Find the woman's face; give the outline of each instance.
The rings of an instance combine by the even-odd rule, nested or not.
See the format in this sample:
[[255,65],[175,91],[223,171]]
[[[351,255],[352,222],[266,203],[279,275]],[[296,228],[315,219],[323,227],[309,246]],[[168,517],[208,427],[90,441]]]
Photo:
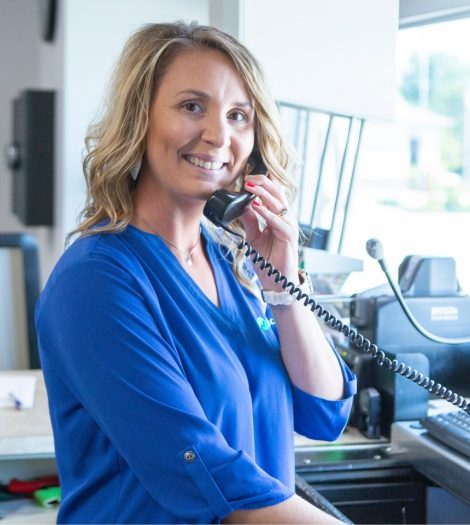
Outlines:
[[241,172],[253,148],[254,142],[254,114],[253,103],[241,77],[229,59],[216,50],[189,50],[180,54],[171,62],[161,80],[151,105],[149,128],[146,141],[146,161],[143,175],[152,177],[152,186],[158,191],[159,198],[165,195],[174,199],[196,198],[206,200],[212,192],[223,187],[228,187]]

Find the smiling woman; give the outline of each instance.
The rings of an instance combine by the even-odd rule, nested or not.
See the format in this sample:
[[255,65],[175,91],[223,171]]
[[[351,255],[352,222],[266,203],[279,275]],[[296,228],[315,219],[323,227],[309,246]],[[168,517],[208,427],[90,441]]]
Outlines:
[[[269,97],[259,66],[246,48],[229,36],[211,27],[179,24],[155,24],[144,27],[131,38],[117,64],[107,114],[90,131],[84,169],[89,188],[83,220],[75,232],[81,235],[59,260],[38,303],[36,315],[41,361],[47,385],[62,492],[59,523],[213,523],[217,522],[332,523],[336,520],[294,495],[293,430],[313,438],[332,440],[339,436],[347,421],[356,379],[328,343],[311,312],[299,304],[287,306],[277,300],[283,288],[244,259],[242,253],[232,253],[215,225],[202,221],[205,201],[215,190],[243,188],[255,198],[234,226],[283,273],[295,277],[298,272],[297,223],[287,211],[293,194],[288,172],[290,157],[281,132],[273,100]],[[260,155],[270,174],[258,173],[253,159]]]

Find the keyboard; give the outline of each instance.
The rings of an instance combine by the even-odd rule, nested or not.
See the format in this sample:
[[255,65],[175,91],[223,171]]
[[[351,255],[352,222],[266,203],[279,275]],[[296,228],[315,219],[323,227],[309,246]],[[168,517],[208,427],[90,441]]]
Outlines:
[[442,442],[451,448],[470,458],[470,414],[462,410],[458,411],[429,416],[419,421],[432,437]]

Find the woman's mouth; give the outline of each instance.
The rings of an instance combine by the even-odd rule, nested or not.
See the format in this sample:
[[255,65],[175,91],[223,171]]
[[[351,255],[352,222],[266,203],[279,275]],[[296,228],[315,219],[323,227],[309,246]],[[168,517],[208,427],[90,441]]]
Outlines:
[[211,170],[216,171],[220,170],[226,163],[219,161],[208,161],[192,155],[184,155],[183,157],[186,161],[195,166],[203,168],[207,170]]

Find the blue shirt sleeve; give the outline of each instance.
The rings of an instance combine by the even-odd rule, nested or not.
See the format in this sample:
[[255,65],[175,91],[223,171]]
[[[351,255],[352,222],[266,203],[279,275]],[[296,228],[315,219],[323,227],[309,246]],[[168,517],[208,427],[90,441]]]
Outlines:
[[[149,298],[145,296],[145,287],[123,266],[113,261],[87,259],[68,268],[54,277],[57,281],[41,299],[37,312],[37,322],[40,344],[47,354],[47,360],[133,471],[150,495],[175,516],[194,522],[218,521],[235,510],[271,506],[292,496],[292,491],[258,467],[246,453],[231,448],[218,428],[208,420],[186,376],[181,360],[155,314],[158,304],[149,307]],[[96,457],[96,468],[100,469],[100,460]]]
[[338,354],[331,340],[329,341],[332,349],[338,360],[342,372],[344,384],[344,395],[343,399],[337,400],[329,400],[312,395],[293,385],[294,428],[296,432],[308,438],[327,441],[333,441],[340,437],[348,421],[352,405],[352,401],[357,388],[356,377],[350,370]]

